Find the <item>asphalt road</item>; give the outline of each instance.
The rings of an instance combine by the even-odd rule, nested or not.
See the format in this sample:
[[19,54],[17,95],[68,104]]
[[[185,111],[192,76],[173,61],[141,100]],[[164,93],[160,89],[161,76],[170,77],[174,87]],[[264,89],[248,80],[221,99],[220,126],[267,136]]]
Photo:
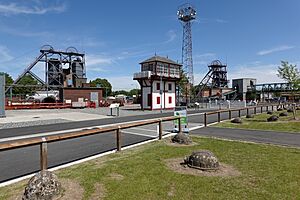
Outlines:
[[191,134],[205,136],[222,138],[227,139],[246,141],[248,141],[260,143],[265,143],[281,145],[289,146],[294,147],[300,147],[300,134],[294,133],[283,133],[270,131],[250,130],[238,129],[224,128],[210,127],[207,127],[199,129],[192,131],[191,130]]
[[[18,128],[0,129],[0,139],[3,138],[14,137],[35,134],[49,132],[66,130],[73,129],[89,127],[104,125],[118,123],[134,121],[139,120],[143,120],[162,117],[173,116],[173,112],[165,112],[167,113],[158,114],[154,114],[140,115],[123,117],[109,118],[102,119],[77,122],[71,122],[54,124],[35,126],[24,127]],[[188,112],[188,114],[192,114],[211,111],[212,110],[192,110]],[[203,120],[203,118],[198,119],[194,118],[196,119],[195,121]]]
[[[65,141],[50,143],[48,146],[48,163],[49,167],[53,167],[73,161],[94,155],[115,149],[116,148],[115,139],[115,133],[103,133],[101,134],[75,139]],[[30,174],[39,170],[39,146],[33,146],[24,148],[11,150],[0,152],[0,183],[11,179]],[[161,114],[154,114],[114,118],[110,118],[98,120],[65,123],[30,127],[5,129],[0,130],[0,139],[11,137],[21,136],[56,131],[97,126],[102,125],[148,119],[168,116],[172,116],[174,113],[163,113]],[[145,134],[137,134],[133,132],[128,132],[124,131],[122,135],[122,146],[126,146],[144,141],[146,140],[153,139],[153,132],[147,135],[147,131],[141,131]],[[199,115],[200,112],[205,112],[210,110],[195,110],[188,112],[190,116],[188,118],[189,122],[195,124],[203,125],[203,115]],[[217,121],[217,114],[209,115],[207,120],[209,124]],[[228,119],[228,113],[221,113],[221,120]],[[233,112],[232,117],[238,116],[238,112]],[[245,115],[247,111],[242,111],[240,114]],[[198,134],[198,132],[193,131],[192,133]]]

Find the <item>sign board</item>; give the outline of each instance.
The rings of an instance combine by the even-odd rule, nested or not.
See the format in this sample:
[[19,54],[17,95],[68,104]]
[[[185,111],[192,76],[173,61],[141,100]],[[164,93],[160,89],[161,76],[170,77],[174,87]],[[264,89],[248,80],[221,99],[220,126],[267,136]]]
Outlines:
[[[180,107],[175,107],[174,116],[180,116],[181,118],[181,123],[182,131],[186,133],[188,133],[189,132],[188,125],[187,108],[184,106]],[[178,131],[178,120],[174,120],[174,127],[175,125],[174,130],[177,131]]]
[[5,117],[5,74],[0,72],[0,117]]
[[99,107],[98,94],[98,92],[91,92],[90,95],[90,99],[91,101],[96,103],[96,107]]
[[118,108],[120,104],[118,103],[114,103],[110,105],[109,108]]

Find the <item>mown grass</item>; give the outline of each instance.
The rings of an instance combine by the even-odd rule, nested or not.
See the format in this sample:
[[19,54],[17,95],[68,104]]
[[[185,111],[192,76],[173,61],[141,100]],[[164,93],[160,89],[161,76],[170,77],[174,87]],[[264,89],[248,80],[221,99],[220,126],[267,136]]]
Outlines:
[[[78,181],[84,189],[84,199],[88,199],[94,191],[94,185],[97,183],[103,183],[106,189],[106,199],[114,200],[133,199],[151,199],[155,200],[164,199],[300,199],[300,149],[287,148],[267,145],[236,142],[194,137],[193,139],[198,145],[186,147],[179,147],[169,146],[162,142],[157,142],[142,146],[134,149],[111,155],[92,161],[65,169],[56,172],[60,178],[65,178]],[[183,157],[189,155],[193,150],[207,149],[212,151],[219,158],[220,162],[231,165],[241,172],[241,175],[237,177],[203,177],[179,174],[167,168],[165,164],[165,159]],[[0,199],[6,199],[15,192],[14,187],[20,187],[21,183],[16,185],[0,188]],[[108,177],[112,173],[121,175],[125,178],[121,180],[115,180]],[[167,196],[171,189],[174,196]]]
[[[283,132],[300,133],[300,111],[297,111],[296,117],[298,118],[298,121],[293,120],[293,114],[288,112],[288,116],[284,117],[279,117],[279,120],[275,122],[267,122],[267,118],[271,116],[265,113],[255,115],[254,118],[247,118],[243,117],[242,119],[243,123],[241,124],[235,124],[230,122],[230,120],[227,120],[221,123],[215,124],[214,127],[231,128],[251,129],[254,130],[265,130]],[[279,114],[284,111],[279,111],[281,112],[275,112],[272,114],[279,116]]]

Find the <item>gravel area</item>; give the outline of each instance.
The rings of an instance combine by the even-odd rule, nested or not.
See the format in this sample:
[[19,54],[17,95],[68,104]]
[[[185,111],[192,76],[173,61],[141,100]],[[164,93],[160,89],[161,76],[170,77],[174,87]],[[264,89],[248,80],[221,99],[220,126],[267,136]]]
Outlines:
[[52,120],[45,120],[29,121],[25,122],[11,123],[0,124],[0,129],[16,128],[21,127],[35,126],[51,124],[61,123],[70,122],[69,120],[59,119],[54,119]]

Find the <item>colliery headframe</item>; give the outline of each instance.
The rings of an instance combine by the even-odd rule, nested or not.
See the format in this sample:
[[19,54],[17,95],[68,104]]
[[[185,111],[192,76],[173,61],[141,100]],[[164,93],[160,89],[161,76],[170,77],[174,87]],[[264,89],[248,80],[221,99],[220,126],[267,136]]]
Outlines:
[[[58,89],[64,87],[81,87],[86,80],[85,54],[81,53],[74,47],[68,47],[65,51],[55,50],[52,46],[48,45],[43,45],[40,50],[40,55],[31,63],[24,70],[12,84],[6,90],[7,93],[13,87],[35,87],[42,88],[47,90],[51,90]],[[37,75],[32,72],[32,70],[39,62],[43,62],[45,66],[45,76],[44,80]],[[28,74],[38,81],[38,85],[20,85],[19,83],[22,78]]]

